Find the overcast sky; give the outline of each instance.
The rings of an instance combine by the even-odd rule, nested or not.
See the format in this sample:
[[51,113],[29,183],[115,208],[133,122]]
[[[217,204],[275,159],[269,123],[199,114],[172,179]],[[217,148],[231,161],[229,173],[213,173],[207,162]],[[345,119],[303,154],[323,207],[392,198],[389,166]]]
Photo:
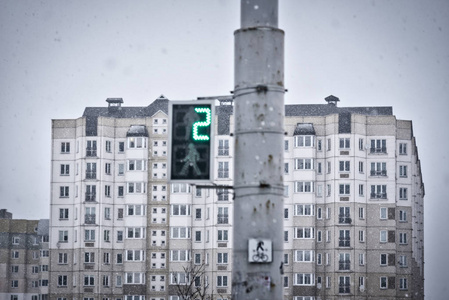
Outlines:
[[[0,156],[2,168],[0,175],[0,207],[10,210],[16,218],[49,218],[50,176],[51,119],[79,118],[87,106],[105,106],[107,97],[123,97],[126,106],[147,106],[162,93],[171,100],[194,99],[199,96],[226,95],[233,89],[233,31],[239,28],[239,1],[224,0],[70,1],[1,0],[0,5],[0,142]],[[340,98],[340,106],[391,106],[398,119],[413,120],[414,132],[418,145],[426,191],[425,204],[426,299],[445,299],[448,293],[447,274],[449,263],[447,252],[449,248],[447,217],[449,201],[445,188],[449,185],[448,157],[449,77],[449,1],[445,0],[366,0],[314,1],[280,0],[280,26],[285,32],[285,84],[289,91],[285,97],[286,103],[310,104],[323,103],[326,96],[332,94]]]

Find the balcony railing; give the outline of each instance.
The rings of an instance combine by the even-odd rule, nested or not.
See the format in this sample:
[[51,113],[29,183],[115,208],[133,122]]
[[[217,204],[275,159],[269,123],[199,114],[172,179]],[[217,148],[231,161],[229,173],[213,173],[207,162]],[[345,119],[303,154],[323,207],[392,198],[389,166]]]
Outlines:
[[339,237],[339,247],[350,247],[350,237]]
[[352,219],[348,216],[344,215],[339,215],[339,224],[350,224],[352,223]]
[[96,157],[97,155],[97,150],[95,149],[91,149],[87,148],[86,151],[86,156],[89,157]]
[[339,270],[350,270],[350,260],[340,260],[339,263]]
[[90,171],[86,171],[86,179],[96,179],[96,172]]
[[371,199],[387,199],[387,194],[385,193],[371,193],[370,196]]
[[217,223],[220,224],[228,224],[228,215],[226,214],[227,215],[222,214],[218,214]]
[[96,193],[86,193],[85,196],[85,201],[88,202],[95,202],[96,200]]
[[374,148],[370,148],[370,153],[387,153],[386,151],[386,147],[379,147]]
[[385,170],[371,170],[370,172],[370,176],[387,176],[387,171]]
[[85,214],[85,224],[95,224],[96,216],[96,214]]

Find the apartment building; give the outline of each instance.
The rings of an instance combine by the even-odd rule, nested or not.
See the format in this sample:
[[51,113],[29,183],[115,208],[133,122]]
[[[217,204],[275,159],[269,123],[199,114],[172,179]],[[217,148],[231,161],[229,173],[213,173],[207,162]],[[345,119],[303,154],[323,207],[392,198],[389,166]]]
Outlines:
[[[53,120],[50,235],[50,299],[68,299],[179,300],[179,290],[190,282],[195,286],[207,286],[206,295],[218,299],[231,299],[232,241],[232,188],[233,166],[233,113],[232,99],[217,101],[216,113],[215,170],[213,181],[219,188],[209,189],[181,183],[169,184],[167,180],[168,100],[163,95],[146,107],[124,107],[122,98],[108,98],[108,107],[88,107],[81,118],[68,120]],[[301,300],[322,299],[423,299],[423,205],[424,191],[416,143],[410,121],[397,120],[390,107],[337,107],[338,97],[326,97],[327,104],[313,105],[286,105],[285,122],[284,277],[285,299]],[[196,270],[205,271],[194,276]]]
[[0,209],[0,299],[15,300],[29,299],[34,300],[48,300],[49,271],[49,252],[48,248],[49,234],[49,219],[35,220],[13,219],[13,215],[5,209]]

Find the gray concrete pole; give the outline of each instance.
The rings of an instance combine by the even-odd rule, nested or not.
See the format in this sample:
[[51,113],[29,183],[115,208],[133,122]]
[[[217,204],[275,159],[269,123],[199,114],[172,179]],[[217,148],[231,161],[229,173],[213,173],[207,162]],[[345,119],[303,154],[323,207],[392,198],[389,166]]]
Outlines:
[[241,0],[241,28],[235,32],[235,86],[234,90],[235,104],[235,148],[234,179],[235,199],[234,203],[232,288],[233,300],[248,299],[264,299],[275,300],[283,298],[283,278],[282,274],[283,248],[283,187],[284,161],[283,157],[284,133],[284,32],[278,28],[278,0]]

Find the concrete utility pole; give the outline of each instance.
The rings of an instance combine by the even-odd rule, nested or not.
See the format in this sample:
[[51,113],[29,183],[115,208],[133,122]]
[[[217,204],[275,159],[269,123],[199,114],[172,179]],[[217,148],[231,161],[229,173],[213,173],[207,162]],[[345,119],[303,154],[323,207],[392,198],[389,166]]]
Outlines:
[[234,186],[235,192],[233,228],[233,275],[232,292],[234,300],[247,299],[260,299],[279,300],[283,298],[282,264],[283,258],[283,185],[284,163],[283,155],[284,149],[284,32],[278,28],[278,0],[241,0],[241,29],[235,31],[235,141]]

